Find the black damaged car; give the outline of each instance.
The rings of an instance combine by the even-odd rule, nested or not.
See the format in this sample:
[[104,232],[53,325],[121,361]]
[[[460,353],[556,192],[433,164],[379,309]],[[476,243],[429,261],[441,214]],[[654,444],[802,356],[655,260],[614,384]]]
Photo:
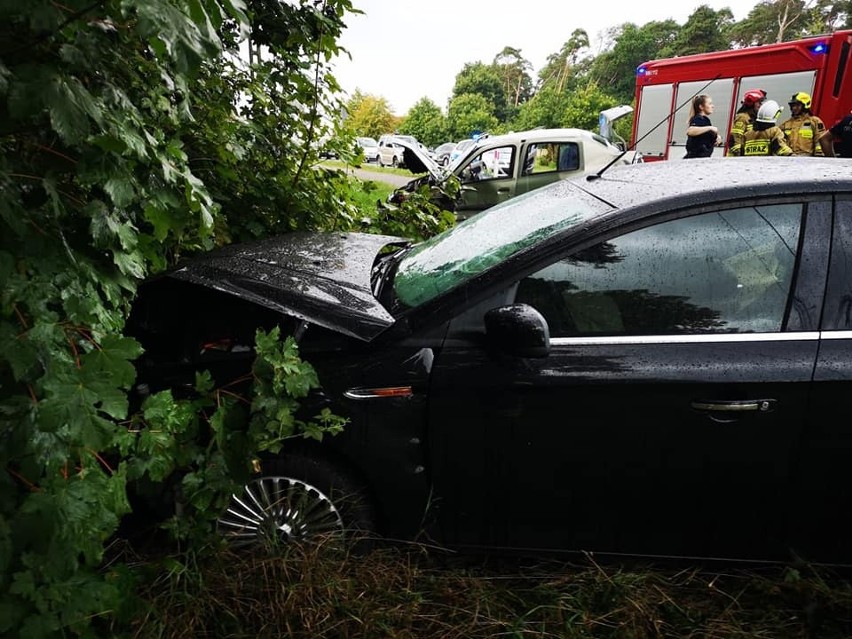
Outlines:
[[351,421],[340,436],[295,443],[269,459],[219,520],[225,534],[246,541],[273,527],[284,538],[329,530],[369,530],[391,538],[411,538],[424,531],[447,547],[608,553],[784,561],[796,556],[815,562],[851,562],[848,534],[852,505],[852,422],[844,413],[852,382],[852,161],[814,158],[721,158],[692,162],[659,162],[610,168],[601,175],[562,181],[509,200],[417,245],[400,238],[348,233],[292,233],[250,245],[234,245],[188,262],[143,286],[131,326],[147,350],[139,365],[139,384],[151,389],[192,385],[194,371],[208,369],[218,378],[250,367],[255,328],[277,326],[298,337],[300,354],[318,370],[324,404]]

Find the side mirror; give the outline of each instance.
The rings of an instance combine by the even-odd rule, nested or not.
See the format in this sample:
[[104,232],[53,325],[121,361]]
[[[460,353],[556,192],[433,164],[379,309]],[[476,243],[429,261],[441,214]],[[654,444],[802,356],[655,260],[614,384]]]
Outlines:
[[497,349],[519,357],[541,358],[549,355],[550,343],[549,328],[546,319],[534,308],[526,304],[515,304],[492,309],[485,314],[484,318],[487,340],[490,345]]

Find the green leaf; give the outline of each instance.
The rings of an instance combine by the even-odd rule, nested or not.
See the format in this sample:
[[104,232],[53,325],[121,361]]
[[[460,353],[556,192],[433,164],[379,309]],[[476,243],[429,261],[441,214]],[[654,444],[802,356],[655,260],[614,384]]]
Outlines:
[[131,121],[119,121],[112,126],[112,135],[121,143],[134,153],[137,158],[141,159],[145,159],[149,156],[148,145],[154,146],[156,142],[148,133],[143,131],[141,134],[134,127]]
[[214,382],[211,373],[207,370],[196,373],[195,384],[195,390],[200,394],[204,395],[212,391],[214,387]]
[[217,35],[206,19],[206,14],[200,17],[200,24],[194,22],[177,7],[157,0],[136,0],[136,10],[139,18],[136,27],[142,36],[148,38],[157,56],[169,55],[174,61],[180,73],[191,74],[195,72],[203,59],[219,54],[221,44]]
[[106,246],[113,238],[117,232],[118,227],[120,223],[101,200],[91,200],[83,210],[84,214],[91,218],[90,229],[91,234],[97,246]]
[[32,342],[25,336],[20,335],[20,327],[8,322],[0,322],[0,356],[10,367],[15,381],[19,382],[29,379],[41,368],[42,358],[37,343]]
[[135,197],[135,191],[132,180],[125,177],[115,177],[106,181],[103,186],[104,190],[109,194],[116,206],[120,207],[124,207],[130,204]]
[[181,163],[186,162],[187,158],[186,154],[181,147],[182,147],[182,143],[179,141],[175,141],[173,140],[167,144],[166,149],[166,153],[171,157]]
[[90,138],[90,142],[102,150],[120,155],[126,151],[129,145],[124,141],[111,135],[97,135]]
[[53,80],[50,90],[47,94],[47,101],[53,129],[68,142],[77,142],[87,137],[90,131],[90,120],[100,124],[102,120],[102,113],[99,105],[86,88],[76,78],[56,76]]
[[114,252],[113,259],[115,264],[123,274],[136,279],[141,279],[145,277],[146,273],[145,261],[141,251],[133,251],[128,253],[120,252]]
[[182,220],[177,214],[178,210],[178,202],[172,193],[161,192],[148,203],[144,210],[144,217],[154,228],[154,235],[157,240],[161,242],[167,238],[170,231],[177,231],[183,228],[184,224]]

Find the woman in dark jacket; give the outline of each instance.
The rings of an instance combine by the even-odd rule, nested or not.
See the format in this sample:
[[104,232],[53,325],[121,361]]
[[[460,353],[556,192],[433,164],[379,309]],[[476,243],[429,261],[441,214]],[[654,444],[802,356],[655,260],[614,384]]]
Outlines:
[[694,98],[690,107],[690,115],[689,124],[687,129],[686,158],[695,158],[708,157],[712,155],[714,146],[721,144],[721,137],[716,126],[712,125],[709,116],[713,113],[714,107],[712,99],[709,95],[701,94]]

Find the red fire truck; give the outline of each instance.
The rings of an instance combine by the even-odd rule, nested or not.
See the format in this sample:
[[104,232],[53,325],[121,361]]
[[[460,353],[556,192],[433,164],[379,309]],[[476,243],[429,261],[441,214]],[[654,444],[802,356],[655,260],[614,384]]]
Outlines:
[[[726,144],[732,120],[741,104],[743,94],[750,89],[763,89],[784,108],[779,122],[790,116],[788,102],[793,94],[802,91],[812,95],[812,111],[829,126],[852,110],[852,72],[849,53],[852,48],[852,30],[842,30],[830,34],[781,43],[650,61],[638,66],[635,96],[635,115],[630,146],[641,153],[645,161],[682,159],[684,155],[690,103],[693,96],[704,92],[713,98],[715,110],[711,120],[718,127]],[[723,155],[726,149],[718,147],[713,155]]]

